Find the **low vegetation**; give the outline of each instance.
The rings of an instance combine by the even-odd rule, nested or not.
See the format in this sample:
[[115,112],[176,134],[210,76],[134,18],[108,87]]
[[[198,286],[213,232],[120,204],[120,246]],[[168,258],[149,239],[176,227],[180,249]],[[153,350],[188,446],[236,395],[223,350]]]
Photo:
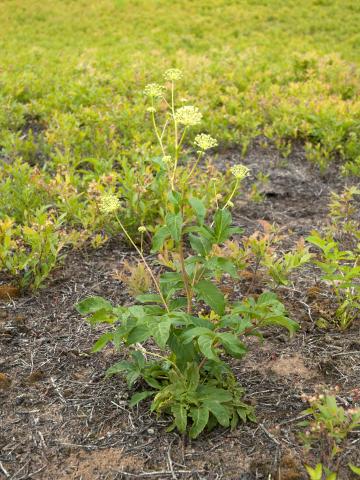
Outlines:
[[[286,332],[288,338],[307,333],[299,314],[295,320],[289,310],[285,292],[305,287],[316,308],[300,300],[317,336],[344,335],[359,328],[360,302],[360,221],[359,217],[360,137],[360,102],[359,38],[360,5],[351,0],[273,0],[269,1],[187,0],[181,2],[112,0],[54,2],[49,0],[22,2],[8,0],[1,6],[0,71],[0,299],[10,304],[18,296],[36,297],[51,285],[70,253],[95,254],[114,241],[132,253],[111,275],[127,289],[127,300],[119,304],[101,295],[84,296],[75,308],[99,334],[92,352],[113,351],[117,361],[106,368],[106,377],[124,377],[131,395],[128,405],[135,411],[145,408],[167,422],[167,432],[180,433],[182,439],[201,439],[215,428],[244,428],[244,424],[259,425],[273,442],[275,437],[259,421],[250,393],[239,380],[236,369],[252,352]],[[298,147],[319,177],[335,176],[341,186],[330,194],[324,224],[305,226],[295,242],[288,241],[289,229],[260,219],[250,233],[240,225],[239,205],[260,205],[265,201],[271,166],[255,173],[243,162],[223,161],[224,154],[235,150],[244,160],[255,143],[265,152],[275,148],[285,172]],[[356,391],[349,400],[322,385],[301,396],[309,405],[296,425],[302,472],[312,480],[359,477],[360,467],[353,449],[360,427],[360,413]],[[10,389],[12,379],[0,371],[0,389]],[[307,281],[294,286],[296,276]],[[67,401],[52,383],[62,402]],[[0,459],[1,472],[9,476]]]

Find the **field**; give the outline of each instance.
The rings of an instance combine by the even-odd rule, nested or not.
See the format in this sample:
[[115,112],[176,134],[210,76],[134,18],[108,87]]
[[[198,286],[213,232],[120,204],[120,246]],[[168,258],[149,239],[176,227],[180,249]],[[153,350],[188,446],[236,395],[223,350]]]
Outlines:
[[139,478],[272,480],[352,480],[360,476],[360,227],[360,3],[354,0],[145,0],[65,0],[4,0],[0,6],[0,395],[0,479],[118,479]]

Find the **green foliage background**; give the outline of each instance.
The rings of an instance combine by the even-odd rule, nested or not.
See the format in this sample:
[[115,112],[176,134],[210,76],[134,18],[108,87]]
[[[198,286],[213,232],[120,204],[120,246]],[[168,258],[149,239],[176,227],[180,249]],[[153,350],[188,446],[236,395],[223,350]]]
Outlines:
[[[180,0],[174,1],[159,0],[37,1],[4,0],[1,7],[0,58],[0,109],[1,143],[6,154],[39,158],[43,155],[57,158],[61,155],[107,157],[135,145],[143,149],[143,142],[148,140],[150,129],[144,126],[143,85],[172,65],[184,70],[191,98],[195,97],[208,122],[207,128],[224,142],[246,143],[260,132],[279,141],[299,137],[319,146],[321,157],[339,153],[351,161],[358,159],[360,153],[356,145],[359,134],[360,103],[357,97],[360,86],[358,63],[360,47],[360,4],[355,0]],[[29,135],[29,116],[37,119],[41,134]],[[309,147],[309,156],[316,155]]]
[[[156,221],[162,188],[156,178],[154,157],[160,153],[154,139],[143,90],[147,82],[163,82],[162,73],[173,66],[183,70],[185,76],[178,86],[187,92],[185,104],[196,105],[202,110],[204,121],[200,131],[206,131],[217,139],[221,148],[235,144],[244,152],[253,138],[263,134],[276,145],[285,157],[289,155],[293,141],[301,141],[305,146],[307,157],[324,168],[332,161],[340,162],[345,174],[360,175],[360,30],[360,3],[356,0],[162,0],[3,0],[0,7],[0,262],[3,270],[17,276],[29,271],[28,258],[35,258],[34,265],[47,261],[43,254],[48,245],[53,252],[59,252],[59,232],[66,245],[73,245],[103,230],[104,224],[97,209],[97,197],[105,191],[116,192],[126,205],[124,221],[128,228],[138,231],[133,219],[150,226]],[[50,211],[54,219],[47,238],[42,227],[44,211]],[[199,196],[206,194],[208,181],[199,179]],[[19,245],[22,251],[20,260],[15,258]],[[28,231],[37,232],[31,241]],[[103,242],[98,236],[96,244]]]

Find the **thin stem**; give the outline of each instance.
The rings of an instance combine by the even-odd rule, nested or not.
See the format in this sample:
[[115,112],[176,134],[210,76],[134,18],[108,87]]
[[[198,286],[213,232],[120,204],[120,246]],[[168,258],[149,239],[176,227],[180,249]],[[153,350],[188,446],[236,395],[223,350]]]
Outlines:
[[172,116],[174,124],[174,165],[173,172],[171,180],[171,185],[173,191],[174,189],[174,183],[176,172],[177,165],[178,161],[178,128],[176,119],[175,114],[174,90],[174,83],[172,80],[171,85],[171,108]]
[[217,191],[215,182],[213,182],[214,192],[214,196],[216,204],[216,208],[218,211],[219,207],[217,196]]
[[157,126],[154,112],[151,113],[152,119],[152,121],[154,129],[156,136],[161,148],[163,156],[165,156],[165,151],[162,141],[163,132],[161,136],[159,135],[158,128]]
[[143,232],[141,232],[140,245],[140,250],[142,254],[143,252]]
[[192,310],[192,292],[191,287],[189,281],[189,277],[186,271],[185,263],[184,258],[184,251],[183,242],[184,241],[180,240],[179,245],[179,251],[180,265],[186,293],[187,299],[187,313],[190,314]]
[[170,120],[166,119],[162,132],[160,137],[161,139],[162,140],[166,130],[167,126],[169,122],[169,121]]
[[223,211],[228,206],[232,199],[235,194],[235,193],[238,188],[239,184],[239,180],[237,178],[235,184],[235,185],[233,190],[224,206],[222,208]]
[[164,306],[168,314],[170,312],[166,302],[164,298],[157,280],[146,260],[142,252],[141,251],[134,242],[133,240],[123,225],[118,216],[116,214],[116,218],[123,232],[131,244],[135,249],[139,255],[144,264],[148,271],[153,281],[161,299]]
[[191,170],[186,179],[187,182],[191,177],[194,171],[203,155],[203,153],[201,150],[198,155],[198,157],[193,166],[191,169]]

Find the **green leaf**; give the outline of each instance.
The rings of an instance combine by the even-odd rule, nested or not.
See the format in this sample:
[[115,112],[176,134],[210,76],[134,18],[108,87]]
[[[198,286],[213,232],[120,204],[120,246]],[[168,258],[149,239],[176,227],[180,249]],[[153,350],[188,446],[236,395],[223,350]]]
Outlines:
[[191,428],[189,432],[190,437],[193,438],[197,438],[202,431],[203,431],[207,424],[209,419],[209,410],[205,407],[201,406],[203,407],[193,407],[190,412],[190,416],[191,416],[193,423]]
[[171,411],[174,416],[174,418],[176,426],[180,433],[185,433],[187,425],[187,411],[185,405],[184,405],[180,403],[175,403],[175,404],[171,406]]
[[197,341],[198,343],[199,348],[203,355],[207,358],[215,361],[219,361],[218,357],[215,353],[213,349],[213,340],[211,337],[207,336],[199,336]]
[[127,338],[127,345],[130,345],[136,343],[140,343],[146,340],[151,336],[151,332],[149,329],[147,325],[137,325],[136,327],[132,329]]
[[170,232],[167,226],[162,226],[164,227],[159,228],[156,232],[152,239],[152,245],[151,252],[154,253],[158,252],[163,246],[165,240],[169,238],[170,236]]
[[212,246],[212,242],[206,238],[202,236],[198,236],[193,234],[189,234],[189,238],[190,244],[193,250],[197,253],[204,257],[208,255],[211,250]]
[[192,342],[185,344],[181,341],[177,332],[173,330],[173,331],[169,338],[168,343],[169,347],[176,357],[177,364],[181,370],[185,369],[187,364],[197,358],[195,348]]
[[172,323],[172,319],[165,315],[160,317],[149,317],[149,326],[151,334],[158,345],[161,349],[164,349],[168,340]]
[[189,363],[185,372],[185,376],[187,381],[189,390],[194,391],[196,390],[199,384],[200,378],[200,374],[198,365],[195,363]]
[[170,190],[168,194],[168,199],[170,203],[174,206],[176,211],[179,211],[181,204],[182,197],[181,193],[174,190]]
[[135,363],[140,370],[144,368],[145,366],[145,358],[143,354],[140,351],[136,350],[131,353],[132,357]]
[[166,224],[172,238],[175,242],[179,242],[181,238],[181,236],[183,220],[181,213],[174,214],[172,213],[168,213],[165,218]]
[[352,472],[359,476],[360,476],[360,467],[358,467],[354,465],[349,463],[348,465]]
[[133,368],[133,366],[130,362],[126,361],[120,361],[122,362],[118,362],[110,367],[106,370],[106,376],[110,376],[115,374],[120,373],[127,371],[132,368]]
[[322,470],[323,472],[322,464],[320,463],[316,465],[315,469],[307,465],[305,465],[305,467],[309,475],[311,480],[321,480],[322,478]]
[[228,410],[219,402],[215,400],[211,399],[204,401],[203,405],[214,415],[218,422],[218,423],[224,427],[228,427],[230,422],[230,418]]
[[117,316],[112,313],[112,310],[106,309],[102,309],[98,310],[91,315],[88,319],[89,323],[93,325],[101,323],[109,323],[109,324],[113,323],[117,320]]
[[128,308],[128,312],[137,319],[140,320],[142,320],[146,315],[145,311],[143,306],[137,305],[133,305]]
[[101,297],[97,296],[93,296],[83,300],[77,304],[75,308],[80,314],[85,315],[91,313],[97,312],[99,310],[104,310],[102,309],[111,310],[112,308],[112,304],[108,301]]
[[141,303],[162,303],[162,301],[160,295],[156,294],[142,294],[136,296],[135,299]]
[[129,404],[130,407],[133,407],[139,403],[143,400],[153,395],[154,393],[154,391],[149,391],[145,390],[145,391],[135,393],[131,398]]
[[196,215],[199,222],[202,225],[204,222],[206,214],[206,209],[204,204],[202,200],[199,199],[194,197],[189,198],[189,202]]
[[228,402],[232,401],[233,397],[230,391],[211,385],[200,385],[198,389],[198,397],[199,401],[201,401],[205,403],[208,399],[215,400],[221,403]]
[[230,235],[229,229],[231,224],[232,219],[231,214],[228,210],[217,210],[214,216],[214,232],[217,243],[221,243],[228,239]]
[[103,349],[108,343],[112,341],[113,337],[113,333],[109,332],[100,336],[99,338],[93,346],[91,350],[94,353],[99,351]]
[[186,306],[187,304],[187,298],[185,297],[179,297],[170,301],[170,303],[168,303],[168,308],[171,310],[169,311],[173,311]]
[[224,296],[220,290],[211,282],[207,280],[202,280],[195,285],[195,289],[197,293],[199,298],[201,299],[215,311],[218,315],[223,315],[225,310],[225,300]]
[[292,335],[299,329],[299,325],[296,321],[292,320],[285,316],[270,316],[265,319],[262,323],[262,325],[276,325],[281,326],[285,328],[289,331],[290,335]]
[[239,340],[236,336],[229,332],[225,332],[217,335],[217,339],[218,338],[224,347],[227,352],[231,355],[236,358],[242,358],[246,354],[247,350],[246,346]]
[[191,342],[194,338],[199,336],[202,335],[207,335],[214,339],[215,335],[213,331],[206,327],[198,326],[200,327],[197,327],[191,328],[187,330],[181,335],[181,339],[185,344]]
[[226,258],[220,257],[213,257],[207,261],[205,265],[205,266],[211,270],[216,271],[227,273],[233,278],[238,278],[237,270],[235,266],[232,261]]
[[330,472],[330,473],[326,475],[326,480],[337,480],[337,474],[334,472]]

